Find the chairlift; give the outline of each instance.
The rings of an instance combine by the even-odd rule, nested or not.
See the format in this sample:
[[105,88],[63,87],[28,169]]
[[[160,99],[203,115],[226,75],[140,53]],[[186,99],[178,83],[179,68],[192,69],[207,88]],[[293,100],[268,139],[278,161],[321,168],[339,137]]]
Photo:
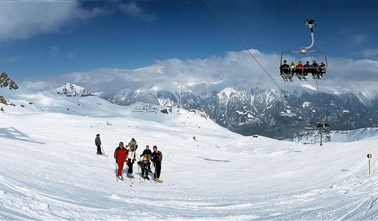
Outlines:
[[331,141],[331,137],[330,133],[331,133],[328,121],[321,121],[323,122],[318,122],[316,123],[316,127],[319,131],[320,137],[320,146],[322,146],[322,142],[323,134],[325,135],[325,140],[326,142],[330,142]]
[[[307,19],[305,22],[305,26],[311,30],[311,37],[312,41],[310,46],[300,48],[299,50],[295,50],[285,51],[281,53],[280,68],[279,66],[281,76],[285,82],[292,81],[293,76],[295,75],[301,80],[307,80],[308,74],[311,74],[313,79],[321,79],[325,75],[328,64],[327,56],[325,52],[318,50],[308,50],[314,46],[314,37],[313,26],[315,26],[315,21],[312,19]],[[294,62],[294,58],[298,60],[298,63]],[[290,59],[291,63],[287,64]],[[303,62],[306,60],[306,63]]]
[[316,127],[319,128],[329,129],[329,123],[326,121],[322,121],[324,122],[318,122],[316,123]]

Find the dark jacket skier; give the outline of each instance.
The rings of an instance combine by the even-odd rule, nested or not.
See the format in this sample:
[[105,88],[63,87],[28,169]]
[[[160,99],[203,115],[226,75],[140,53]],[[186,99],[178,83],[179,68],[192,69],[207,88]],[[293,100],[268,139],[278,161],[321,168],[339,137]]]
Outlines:
[[284,60],[282,65],[281,65],[279,69],[280,69],[281,75],[284,74],[288,74],[289,72],[289,67],[291,66],[288,65],[286,60]]
[[143,155],[141,158],[141,159],[138,163],[139,167],[140,166],[142,174],[142,178],[147,179],[149,180],[148,173],[148,169],[150,165],[150,163],[148,159],[147,155]]
[[157,146],[153,146],[153,152],[151,156],[151,159],[153,163],[155,168],[154,179],[155,181],[160,182],[161,182],[160,177],[161,171],[161,167],[162,159],[163,157],[161,152],[157,150]]
[[[149,148],[149,145],[146,145],[146,149],[144,150],[143,151],[141,155],[139,156],[142,157],[144,155],[146,155],[148,159],[149,163],[151,160],[151,156],[152,152]],[[151,172],[150,165],[148,165],[148,172]]]
[[149,148],[149,145],[146,145],[145,151],[144,149],[142,153],[140,156],[141,158],[143,155],[147,155],[149,160],[151,160],[151,156],[152,152]]
[[118,166],[117,177],[122,180],[123,180],[122,173],[124,165],[125,162],[128,155],[128,152],[126,148],[124,148],[123,143],[124,142],[120,142],[118,147],[116,148],[114,153],[114,157]]
[[97,155],[101,155],[103,154],[101,150],[101,143],[100,134],[97,134],[95,140],[95,144],[97,147]]

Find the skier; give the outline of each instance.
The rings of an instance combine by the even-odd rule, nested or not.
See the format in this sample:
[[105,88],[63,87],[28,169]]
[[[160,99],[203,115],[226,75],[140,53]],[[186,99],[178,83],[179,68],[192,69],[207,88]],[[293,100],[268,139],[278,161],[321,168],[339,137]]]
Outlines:
[[[143,155],[147,155],[148,162],[152,161],[151,160],[151,156],[152,152],[149,148],[149,144],[148,146],[147,144],[145,149],[140,156],[141,158]],[[148,166],[148,172],[152,172],[150,168],[150,163]]]
[[288,65],[286,60],[284,60],[282,65],[280,67],[280,73],[284,80],[287,81],[290,70],[289,72],[289,65]]
[[313,64],[311,66],[312,73],[313,79],[320,79],[318,78],[319,74],[319,64],[315,61],[317,60],[313,60]]
[[148,159],[147,155],[142,155],[144,156],[140,159],[142,160],[138,162],[138,164],[141,168],[141,177],[145,179],[148,179],[149,181],[148,172],[148,168],[150,164],[149,160]]
[[134,146],[135,150],[139,147],[138,146],[136,140],[133,138],[131,138],[131,139],[127,146],[125,146],[131,148],[129,147]]
[[101,143],[100,134],[97,134],[95,140],[95,144],[97,147],[97,155],[103,155],[102,151],[101,150]]
[[162,182],[161,178],[160,180],[161,167],[162,159],[163,157],[161,151],[159,151],[158,152],[156,144],[155,146],[154,144],[153,148],[153,152],[151,156],[151,159],[154,165],[155,169],[154,177],[154,181],[158,182]]
[[326,66],[322,61],[319,67],[319,76],[320,74],[319,79],[321,79],[322,78],[326,71]]
[[298,63],[295,70],[296,75],[301,81],[303,76],[304,80],[305,78],[303,75],[303,70],[304,66],[301,61],[298,61]]
[[296,66],[294,62],[295,61],[291,61],[291,63],[289,67],[290,68],[290,72],[289,79],[292,79],[293,76],[296,68]]
[[131,178],[135,178],[133,176],[133,163],[135,162],[136,158],[136,149],[133,144],[130,147],[129,151],[128,152],[127,160],[128,170],[127,177]]
[[125,162],[128,154],[128,151],[124,146],[123,142],[119,142],[119,146],[115,149],[114,156],[115,159],[118,166],[117,177],[118,179],[123,180],[122,173],[124,165]]
[[306,61],[306,65],[305,63],[303,71],[304,78],[307,78],[308,73],[312,73],[311,65],[310,65],[309,61]]

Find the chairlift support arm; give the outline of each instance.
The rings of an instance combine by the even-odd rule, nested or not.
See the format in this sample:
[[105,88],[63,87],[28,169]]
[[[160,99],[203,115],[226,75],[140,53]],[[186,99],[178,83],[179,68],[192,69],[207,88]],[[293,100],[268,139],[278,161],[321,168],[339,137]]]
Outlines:
[[[311,44],[308,46],[304,48],[307,50],[313,47],[314,43],[315,43],[314,36],[313,27],[316,25],[314,20],[312,19],[306,19],[305,24],[306,27],[310,28],[311,34],[310,32],[311,38]],[[302,48],[301,50],[303,50]]]

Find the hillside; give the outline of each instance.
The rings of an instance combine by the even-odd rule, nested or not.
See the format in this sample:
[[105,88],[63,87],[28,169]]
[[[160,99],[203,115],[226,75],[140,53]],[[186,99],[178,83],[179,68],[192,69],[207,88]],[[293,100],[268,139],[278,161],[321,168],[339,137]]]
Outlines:
[[[340,134],[337,142],[326,143],[323,147],[270,139],[261,136],[255,137],[242,136],[228,131],[200,114],[181,109],[173,108],[171,113],[141,111],[141,104],[125,107],[112,104],[96,96],[82,97],[67,97],[51,92],[29,95],[19,93],[12,101],[16,106],[0,105],[6,110],[0,114],[0,139],[2,155],[0,166],[0,220],[27,219],[58,219],[91,220],[96,219],[157,220],[262,220],[281,219],[285,220],[364,219],[374,219],[378,213],[376,202],[378,193],[375,156],[378,154],[374,147],[378,139],[377,135],[368,131],[355,132],[361,139],[347,143],[348,134]],[[134,164],[136,180],[115,181],[115,163],[112,154],[119,141],[128,142],[133,136],[139,143],[138,153],[142,152],[146,144],[157,145],[164,155],[162,170],[162,184],[139,180],[138,169]],[[96,156],[94,138],[97,132],[101,134],[104,150],[110,157]],[[372,175],[368,174],[366,153],[372,153]]]

